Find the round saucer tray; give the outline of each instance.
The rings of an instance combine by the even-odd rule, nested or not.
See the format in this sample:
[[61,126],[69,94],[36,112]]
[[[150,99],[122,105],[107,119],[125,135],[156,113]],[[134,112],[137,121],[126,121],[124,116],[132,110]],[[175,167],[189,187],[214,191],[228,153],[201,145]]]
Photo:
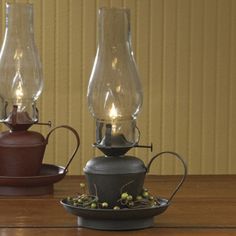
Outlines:
[[94,209],[78,207],[73,206],[68,204],[66,199],[61,200],[61,203],[66,210],[70,213],[76,215],[78,218],[77,223],[78,221],[78,226],[95,229],[104,230],[127,230],[142,229],[147,228],[153,226],[154,220],[154,216],[160,215],[162,213],[168,208],[169,204],[168,200],[158,198],[160,202],[160,205],[153,207],[146,208],[126,209],[115,210],[111,209]]
[[63,179],[66,173],[65,168],[63,167],[58,166],[49,164],[43,164],[40,173],[40,175],[36,176],[18,177],[4,176],[0,176],[0,195],[7,196],[31,195],[40,195],[49,194],[53,192],[53,184]]

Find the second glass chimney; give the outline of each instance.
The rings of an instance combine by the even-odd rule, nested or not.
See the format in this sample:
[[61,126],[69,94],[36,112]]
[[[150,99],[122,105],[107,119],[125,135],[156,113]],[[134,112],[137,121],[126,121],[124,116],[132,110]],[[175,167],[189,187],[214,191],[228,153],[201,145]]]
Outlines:
[[[136,126],[136,118],[142,105],[142,89],[137,68],[135,62],[131,45],[130,24],[130,13],[128,9],[104,8],[100,8],[98,16],[98,43],[97,52],[90,79],[87,93],[89,109],[96,120],[96,146],[103,151],[103,149],[130,148],[137,144],[139,137]],[[116,155],[113,151],[112,155]]]

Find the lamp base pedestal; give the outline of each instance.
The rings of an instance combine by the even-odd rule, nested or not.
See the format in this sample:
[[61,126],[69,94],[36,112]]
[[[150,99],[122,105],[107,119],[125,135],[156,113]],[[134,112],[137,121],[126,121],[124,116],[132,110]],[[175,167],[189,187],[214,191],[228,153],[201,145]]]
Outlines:
[[141,219],[119,219],[121,220],[115,219],[111,220],[107,219],[91,219],[82,217],[78,217],[78,219],[77,221],[79,226],[92,229],[103,230],[117,230],[121,231],[126,230],[134,230],[148,228],[152,226],[154,222],[153,217]]
[[168,208],[169,204],[168,200],[157,197],[159,204],[155,206],[148,207],[142,208],[125,208],[117,210],[111,209],[99,209],[101,208],[95,209],[87,208],[79,206],[75,206],[69,202],[68,197],[61,200],[61,203],[66,210],[70,213],[77,216],[77,220],[78,226],[86,228],[102,230],[111,230],[115,231],[132,230],[142,229],[152,227],[154,224],[154,217],[161,214]]

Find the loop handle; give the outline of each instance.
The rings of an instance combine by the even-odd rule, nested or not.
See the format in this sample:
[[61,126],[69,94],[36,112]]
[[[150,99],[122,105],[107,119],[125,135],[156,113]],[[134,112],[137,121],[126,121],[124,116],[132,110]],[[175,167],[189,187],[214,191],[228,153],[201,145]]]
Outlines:
[[80,140],[79,135],[75,129],[67,125],[60,125],[62,126],[58,126],[54,128],[47,134],[46,139],[46,144],[48,144],[48,141],[50,136],[56,129],[63,128],[70,130],[74,135],[76,139],[76,146],[64,170],[64,173],[66,173],[70,164],[72,161],[79,148],[80,144]]
[[184,168],[184,173],[182,178],[175,189],[174,190],[171,195],[169,199],[168,198],[168,203],[170,203],[170,202],[173,198],[182,185],[186,178],[187,174],[187,166],[186,164],[179,154],[176,153],[171,151],[165,151],[161,152],[152,157],[150,161],[147,166],[147,174],[149,171],[152,163],[157,157],[158,159],[161,155],[166,154],[170,154],[172,155],[179,160],[180,160]]

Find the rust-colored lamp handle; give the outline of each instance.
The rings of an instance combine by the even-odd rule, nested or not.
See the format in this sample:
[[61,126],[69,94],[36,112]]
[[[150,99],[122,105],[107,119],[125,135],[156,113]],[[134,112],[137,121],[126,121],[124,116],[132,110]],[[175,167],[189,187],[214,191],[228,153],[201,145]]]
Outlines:
[[78,150],[80,145],[80,140],[79,135],[75,129],[67,125],[60,125],[62,126],[58,126],[54,128],[47,134],[46,139],[46,143],[47,145],[50,136],[56,129],[63,128],[70,130],[74,135],[76,139],[76,141],[77,143],[75,148],[64,170],[64,173],[67,172],[69,166]]
[[169,199],[168,198],[168,203],[172,200],[175,195],[182,185],[186,178],[187,174],[187,166],[186,164],[179,154],[176,153],[171,151],[164,151],[162,152],[161,152],[152,157],[150,161],[147,166],[147,172],[149,172],[152,162],[157,158],[159,158],[161,155],[166,154],[171,154],[173,158],[174,157],[181,161],[182,164],[184,169],[184,173],[182,178],[175,189],[172,193]]

